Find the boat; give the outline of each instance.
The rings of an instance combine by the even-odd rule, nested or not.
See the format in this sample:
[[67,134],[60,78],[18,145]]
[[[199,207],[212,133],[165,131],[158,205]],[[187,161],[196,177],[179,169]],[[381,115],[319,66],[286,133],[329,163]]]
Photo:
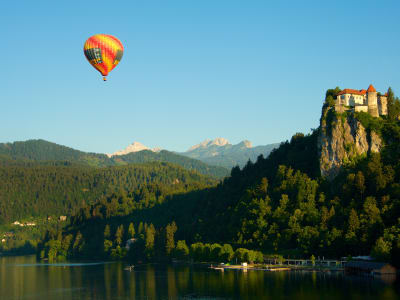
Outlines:
[[127,266],[123,269],[127,271],[132,271],[134,269],[134,265],[130,265],[132,266]]

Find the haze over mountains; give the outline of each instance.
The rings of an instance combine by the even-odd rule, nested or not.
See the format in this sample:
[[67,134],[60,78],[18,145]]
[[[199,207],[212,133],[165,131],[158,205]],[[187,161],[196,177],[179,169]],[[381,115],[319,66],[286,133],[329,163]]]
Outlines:
[[200,160],[211,165],[221,166],[227,168],[231,168],[234,166],[238,165],[242,167],[250,160],[254,162],[256,161],[258,156],[261,154],[266,158],[273,149],[279,147],[280,143],[269,144],[264,146],[259,146],[253,147],[250,141],[246,140],[234,145],[230,144],[229,141],[223,138],[217,138],[213,140],[206,140],[199,144],[192,146],[185,152],[179,153],[179,154],[192,158]]
[[[207,139],[202,142],[191,147],[185,152],[176,152],[177,154],[201,161],[210,165],[220,166],[229,169],[237,165],[242,167],[246,164],[248,160],[255,162],[258,156],[261,154],[265,157],[267,157],[271,151],[279,146],[279,143],[269,144],[269,145],[253,147],[250,141],[245,140],[233,146],[226,138],[218,137],[213,140]],[[152,149],[138,142],[134,142],[124,149],[113,153],[114,154],[106,154],[110,157],[113,157],[121,155],[125,155],[146,150],[157,152],[161,151],[160,148],[156,148]]]

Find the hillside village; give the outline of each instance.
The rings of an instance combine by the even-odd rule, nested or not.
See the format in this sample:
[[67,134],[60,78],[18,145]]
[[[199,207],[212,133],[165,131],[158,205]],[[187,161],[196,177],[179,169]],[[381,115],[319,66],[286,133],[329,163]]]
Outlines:
[[387,92],[383,95],[376,90],[371,83],[367,90],[363,89],[361,90],[349,89],[345,89],[338,93],[335,103],[335,110],[340,113],[342,113],[349,110],[355,112],[365,112],[370,114],[374,117],[378,117],[383,115],[387,115]]

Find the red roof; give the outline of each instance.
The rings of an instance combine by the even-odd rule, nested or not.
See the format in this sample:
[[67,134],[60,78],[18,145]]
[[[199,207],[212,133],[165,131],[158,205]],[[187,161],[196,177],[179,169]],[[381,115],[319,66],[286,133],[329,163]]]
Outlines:
[[339,95],[348,94],[352,94],[359,95],[363,96],[366,92],[365,90],[359,90],[349,89],[345,89],[343,90],[337,94]]
[[370,84],[367,90],[367,92],[376,92],[376,91],[372,84]]

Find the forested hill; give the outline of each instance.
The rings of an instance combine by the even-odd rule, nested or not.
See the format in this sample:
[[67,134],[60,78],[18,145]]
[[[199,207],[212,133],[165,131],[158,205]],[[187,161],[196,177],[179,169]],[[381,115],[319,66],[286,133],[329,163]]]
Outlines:
[[14,166],[0,167],[0,223],[6,223],[31,216],[36,217],[45,217],[49,215],[69,215],[78,208],[92,203],[106,195],[113,194],[124,195],[133,199],[140,197],[147,199],[141,204],[147,208],[163,201],[163,197],[174,194],[187,192],[208,187],[216,183],[214,179],[186,170],[181,167],[167,163],[155,162],[151,163],[101,168],[73,165],[69,166],[59,165]]
[[202,174],[212,176],[219,178],[229,175],[228,169],[218,166],[209,165],[196,159],[193,159],[164,150],[159,152],[155,152],[148,150],[141,151],[118,156],[113,156],[112,159],[116,164],[139,163],[151,162],[153,161],[168,162],[182,166],[186,169],[196,171]]
[[174,163],[187,169],[196,171],[204,175],[221,178],[229,174],[228,170],[222,167],[208,165],[198,160],[189,158],[166,151],[162,151],[158,153],[146,150],[125,155],[109,157],[104,154],[90,153],[84,152],[43,140],[29,140],[24,142],[4,143],[0,143],[0,165],[32,165],[33,162],[39,162],[40,164],[57,165],[64,163],[85,165],[96,167],[101,167],[123,165],[134,163],[152,162],[154,161]]
[[61,161],[81,162],[90,165],[99,166],[112,165],[112,163],[105,154],[87,153],[64,146],[38,139],[40,140],[19,141],[12,143],[0,143],[0,154],[8,156],[14,160],[48,161]]
[[[154,238],[171,240],[171,236],[164,236],[176,224],[175,239],[188,242],[229,243],[235,246],[261,250],[265,253],[279,253],[294,256],[308,257],[312,255],[335,257],[373,254],[378,260],[387,260],[400,266],[400,101],[388,96],[388,116],[374,119],[370,115],[349,113],[337,114],[328,92],[323,110],[331,110],[332,118],[320,119],[331,127],[337,126],[336,119],[348,120],[356,118],[370,135],[374,129],[383,141],[381,152],[368,152],[353,157],[345,163],[336,179],[330,180],[321,177],[319,157],[320,153],[319,142],[322,132],[320,126],[309,135],[295,134],[292,139],[271,152],[268,158],[259,157],[255,163],[249,163],[242,169],[232,168],[231,176],[213,188],[174,196],[145,211],[136,205],[128,205],[133,201],[142,202],[141,198],[132,199],[128,197],[121,203],[117,201],[120,197],[116,195],[82,210],[74,216],[71,227],[62,234],[49,234],[43,244],[47,252],[53,249],[51,241],[58,240],[60,244],[65,238],[76,241],[64,252],[71,257],[99,256],[103,257],[115,252],[121,244],[121,238],[128,238],[127,232],[123,237],[120,228],[128,228],[131,222],[137,231],[141,228],[139,237],[149,260],[155,251]],[[125,212],[120,207],[129,207]],[[353,145],[346,145],[350,150]]]

